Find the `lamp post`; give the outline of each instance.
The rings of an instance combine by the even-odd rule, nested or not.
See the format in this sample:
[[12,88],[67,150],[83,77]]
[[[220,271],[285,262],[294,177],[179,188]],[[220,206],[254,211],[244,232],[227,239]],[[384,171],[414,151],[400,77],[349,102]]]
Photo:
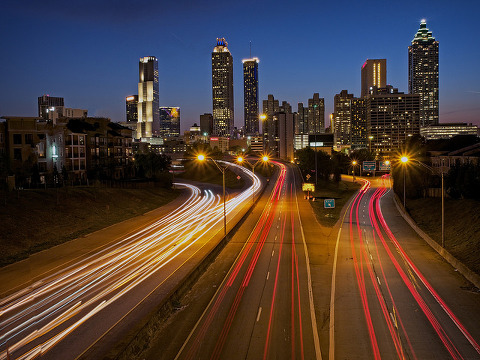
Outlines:
[[355,182],[355,167],[357,163],[357,162],[355,159],[353,162],[352,160],[353,174],[353,182]]
[[[441,176],[441,190],[442,194],[441,203],[441,244],[442,248],[445,248],[445,240],[444,217],[444,178],[443,167],[440,174]],[[401,160],[404,164],[405,166],[408,161],[410,161],[414,162],[424,167],[428,170],[433,174],[435,174],[436,170],[432,167],[427,165],[420,161],[416,159],[409,159],[405,156],[401,158]],[[404,168],[404,183],[405,181],[405,169],[406,165]],[[405,206],[405,196],[404,198],[404,208]]]
[[371,143],[374,137],[371,135],[369,137],[368,135],[369,143],[369,151],[371,154],[372,149],[371,151]]
[[254,163],[253,164],[251,163],[241,156],[238,157],[237,160],[238,163],[244,163],[244,162],[250,165],[252,169],[252,200],[254,204],[255,202],[255,194],[254,190],[255,174],[254,176],[255,167],[262,161],[264,162],[262,163],[267,163],[269,159],[268,156],[264,155],[261,159],[259,159]]
[[406,211],[406,164],[409,160],[408,157],[404,156],[402,157],[401,158],[401,163],[402,161],[404,167],[403,168],[403,203],[404,211]]
[[[226,209],[225,188],[225,172],[227,168],[228,165],[224,167],[219,166],[217,162],[212,158],[210,158],[221,172],[222,174],[223,196],[223,207],[224,227],[224,236],[225,238],[227,234],[226,215]],[[197,156],[197,161],[198,159],[201,163],[202,162],[208,159],[206,156],[202,154],[201,154]]]

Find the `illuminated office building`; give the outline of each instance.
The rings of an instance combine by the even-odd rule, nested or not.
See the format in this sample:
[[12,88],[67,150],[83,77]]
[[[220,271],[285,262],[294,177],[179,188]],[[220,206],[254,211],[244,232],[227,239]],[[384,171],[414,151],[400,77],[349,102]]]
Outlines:
[[180,136],[180,107],[160,107],[160,127],[159,134],[162,138],[167,139],[176,137]]
[[228,44],[224,38],[217,38],[217,43],[212,52],[212,89],[213,111],[213,135],[231,137],[234,127],[234,105],[233,82],[233,58],[228,49]]
[[361,71],[361,97],[368,96],[370,88],[374,87],[381,88],[385,88],[386,84],[386,59],[367,59],[363,65]]
[[137,110],[138,102],[138,95],[131,95],[126,97],[126,122],[129,123],[138,123],[138,108]]
[[435,125],[439,123],[439,44],[432,35],[432,33],[426,26],[426,21],[422,20],[419,29],[415,35],[410,46],[408,48],[408,88],[410,94],[420,94],[420,118],[421,126]]
[[254,135],[259,134],[259,110],[258,87],[258,68],[259,58],[242,59],[243,64],[244,86],[244,113],[245,133],[248,135]]
[[420,102],[418,94],[405,94],[389,85],[385,88],[377,89],[375,86],[365,98],[366,106],[366,118],[369,146],[377,157],[381,154],[390,153],[401,148],[409,137],[420,134]]
[[334,95],[334,113],[331,126],[332,128],[332,132],[334,133],[335,145],[340,147],[343,146],[351,145],[351,103],[353,98],[353,94],[349,94],[347,90],[342,90],[339,94]]
[[314,93],[313,98],[308,100],[308,134],[316,134],[325,133],[325,111],[324,98],[320,98],[318,93]]
[[159,119],[159,89],[158,66],[158,61],[156,57],[150,56],[140,58],[139,65],[138,101],[138,110],[137,139],[144,138],[150,138],[155,135],[159,135],[160,124]]
[[479,128],[471,123],[441,123],[437,125],[432,125],[420,128],[420,135],[427,140],[448,139],[458,135],[470,135],[479,136]]

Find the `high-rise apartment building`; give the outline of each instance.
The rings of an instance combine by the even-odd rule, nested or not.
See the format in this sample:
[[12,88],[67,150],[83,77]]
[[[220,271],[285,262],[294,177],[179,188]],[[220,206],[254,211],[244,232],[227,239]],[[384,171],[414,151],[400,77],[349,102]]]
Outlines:
[[212,52],[212,88],[213,110],[213,134],[219,136],[223,136],[230,137],[234,128],[234,105],[233,82],[233,58],[228,49],[228,44],[224,38],[217,38],[217,43]]
[[279,130],[278,143],[278,156],[282,159],[288,161],[293,160],[294,156],[294,113],[287,113],[282,111],[275,114],[274,116],[278,125]]
[[160,107],[160,124],[159,135],[164,139],[174,138],[180,136],[180,107]]
[[159,119],[159,85],[158,62],[157,58],[153,56],[149,56],[140,58],[139,65],[138,102],[138,110],[137,139],[144,138],[150,138],[155,135],[159,135],[160,124]]
[[244,85],[244,115],[245,133],[248,135],[255,135],[259,134],[259,102],[258,95],[259,91],[258,86],[258,67],[259,59],[254,57],[254,58],[242,60],[243,65]]
[[303,103],[298,103],[297,106],[297,115],[295,123],[295,134],[301,135],[305,135],[308,134],[308,108],[304,107]]
[[202,136],[208,136],[212,134],[213,128],[213,115],[209,113],[205,113],[202,115],[200,115],[200,125]]
[[131,95],[126,97],[126,122],[129,123],[138,123],[138,108],[137,110],[138,102],[138,95]]
[[58,118],[63,116],[64,102],[64,97],[55,97],[47,95],[42,95],[44,96],[38,97],[38,116],[46,120],[52,120],[52,118]]
[[361,71],[361,97],[368,96],[370,88],[374,87],[381,88],[385,88],[386,84],[386,75],[387,71],[386,66],[386,59],[367,59],[363,65]]
[[351,145],[351,102],[353,98],[353,94],[349,94],[347,90],[343,90],[339,94],[334,95],[334,112],[331,127],[334,134],[334,139],[335,145],[340,147],[344,146]]
[[420,104],[419,94],[405,94],[401,92],[389,85],[385,88],[377,89],[376,87],[372,89],[365,99],[366,103],[366,115],[368,146],[371,150],[377,156],[383,153],[388,153],[400,149],[401,147],[409,137],[420,134],[420,120],[419,116]]
[[350,110],[351,114],[351,126],[350,130],[351,134],[351,149],[354,150],[358,149],[367,148],[367,129],[366,98],[351,98],[351,106]]
[[421,126],[435,125],[439,123],[439,44],[432,35],[426,25],[426,21],[422,20],[419,29],[415,35],[410,46],[408,48],[408,88],[410,94],[420,94],[420,118]]
[[274,157],[277,153],[278,127],[277,119],[273,116],[279,111],[279,101],[275,99],[273,95],[269,93],[267,100],[263,100],[263,114],[262,114],[265,118],[262,124],[262,131],[264,139],[264,151],[267,153],[271,153]]
[[318,93],[314,93],[313,98],[308,100],[308,134],[316,134],[325,133],[325,111],[324,98],[320,98]]

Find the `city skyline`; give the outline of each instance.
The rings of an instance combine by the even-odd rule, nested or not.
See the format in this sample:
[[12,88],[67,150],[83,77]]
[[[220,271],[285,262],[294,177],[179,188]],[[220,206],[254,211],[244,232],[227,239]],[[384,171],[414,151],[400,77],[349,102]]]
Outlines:
[[[228,5],[225,10],[230,16],[211,24],[215,2],[196,9],[180,4],[162,4],[165,24],[158,28],[158,36],[137,40],[141,16],[125,2],[119,2],[118,7],[107,14],[104,10],[109,6],[100,2],[98,10],[87,13],[78,10],[78,5],[59,6],[54,0],[43,10],[33,2],[22,11],[14,4],[8,4],[2,16],[2,29],[7,33],[16,33],[3,41],[2,48],[15,57],[2,57],[2,82],[0,115],[36,116],[36,99],[44,94],[65,98],[66,107],[87,109],[91,116],[108,116],[114,121],[125,121],[125,97],[136,92],[138,71],[135,65],[140,57],[152,55],[158,58],[160,86],[160,105],[182,107],[182,132],[197,121],[202,113],[211,113],[211,51],[216,37],[226,37],[234,60],[235,127],[243,126],[242,59],[248,57],[251,40],[253,53],[262,60],[262,72],[259,87],[259,101],[266,99],[268,94],[287,101],[295,108],[298,102],[305,102],[317,91],[325,100],[325,119],[328,125],[335,95],[344,89],[360,97],[360,69],[366,59],[385,58],[388,64],[387,83],[406,93],[408,89],[408,48],[423,18],[442,46],[440,50],[440,122],[472,122],[480,126],[480,108],[477,104],[480,94],[480,75],[476,68],[477,49],[472,46],[479,32],[474,22],[475,4],[467,8],[430,2],[415,7],[395,5],[352,4],[340,17],[340,7],[334,5],[276,3],[269,17],[262,17],[262,11],[273,3],[261,2],[245,28],[241,20],[245,13],[239,5]],[[308,5],[317,11],[318,17],[308,13],[302,24],[294,29],[271,29],[275,15]],[[36,41],[35,34],[42,30],[52,32],[50,21],[52,17],[62,29],[55,46]],[[362,24],[356,13],[360,10],[367,12],[374,8],[378,10],[378,16],[360,31]],[[312,33],[317,38],[319,46],[308,46],[302,57],[294,50],[298,42],[308,43]],[[167,27],[173,20],[179,25],[173,31]],[[461,25],[463,36],[458,38],[458,29]],[[62,19],[67,12],[70,17]],[[368,29],[383,29],[377,32]]]

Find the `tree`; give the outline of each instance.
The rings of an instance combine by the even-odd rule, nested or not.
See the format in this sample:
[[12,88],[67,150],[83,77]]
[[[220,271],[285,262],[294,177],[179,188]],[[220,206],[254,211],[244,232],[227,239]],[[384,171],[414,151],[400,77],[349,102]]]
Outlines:
[[62,167],[62,180],[64,184],[65,186],[65,184],[68,180],[68,172],[64,164]]
[[138,175],[147,179],[153,180],[160,179],[162,172],[166,172],[169,168],[171,164],[171,158],[164,154],[157,154],[152,152],[145,154],[135,154],[135,164],[137,171]]

